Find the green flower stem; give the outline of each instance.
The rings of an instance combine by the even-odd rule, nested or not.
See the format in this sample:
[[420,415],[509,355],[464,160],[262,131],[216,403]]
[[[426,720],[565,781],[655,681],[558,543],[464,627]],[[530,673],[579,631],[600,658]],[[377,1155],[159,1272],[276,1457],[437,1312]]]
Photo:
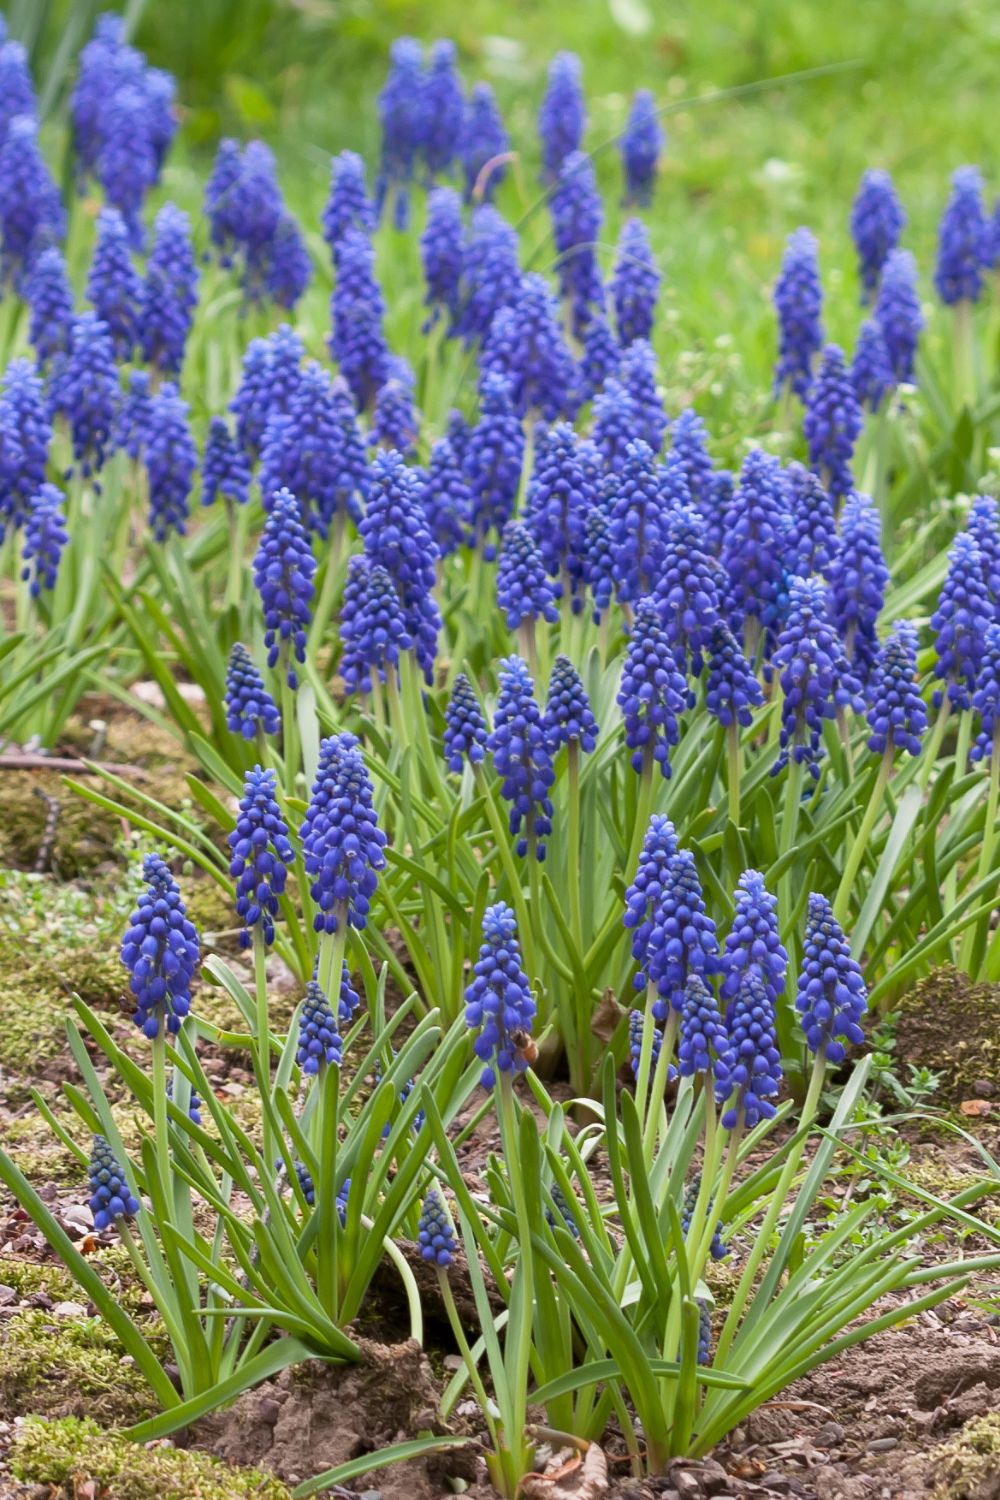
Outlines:
[[[271,1068],[269,1014],[266,969],[266,946],[260,921],[253,926],[253,959],[255,982],[256,1015],[254,1061],[258,1088],[262,1095],[271,1096]],[[273,1167],[277,1155],[269,1122],[269,1113],[265,1108],[262,1119],[263,1157],[270,1171]]]
[[[1000,722],[994,728],[989,767],[989,776],[985,820],[977,874],[977,883],[985,879],[992,865],[995,842],[995,826],[1000,798]],[[975,978],[982,965],[989,936],[989,914],[985,913],[973,929],[967,929],[963,942],[959,965]]]
[[672,1060],[680,1023],[680,1014],[671,1006],[661,1038],[661,1044],[648,1101],[648,1106],[643,1131],[643,1155],[648,1168],[652,1167],[657,1135],[665,1136],[667,1123],[665,1092],[669,1067]]
[[238,606],[241,600],[245,553],[249,522],[248,509],[246,504],[237,506],[233,501],[227,498],[226,503],[226,513],[229,532],[229,553],[224,603],[226,608]]
[[923,765],[921,771],[919,784],[922,792],[926,792],[932,772],[939,756],[951,710],[951,703],[945,686],[937,718],[932,729],[930,738],[925,745],[923,751]]
[[[721,1142],[714,1092],[714,1078],[711,1072],[703,1075],[704,1134],[700,1185],[687,1233],[688,1263],[691,1280],[696,1281],[701,1275],[704,1262],[698,1255],[713,1193]],[[713,1222],[717,1216],[713,1214]]]
[[437,1275],[439,1289],[453,1335],[466,1368],[467,1374],[488,1430],[494,1451],[499,1454],[501,1443],[491,1401],[484,1386],[458,1314],[446,1269],[438,1266]]
[[868,847],[868,842],[878,816],[893,767],[893,748],[891,744],[886,747],[872,791],[862,821],[852,842],[833,906],[833,914],[842,927],[846,922],[851,895],[860,865]]
[[656,986],[647,982],[639,1063],[636,1073],[634,1095],[637,1115],[640,1121],[645,1122],[649,1086],[655,1024],[653,1009],[657,996]]
[[522,621],[517,630],[517,637],[520,653],[527,663],[533,681],[537,687],[539,680],[539,665],[536,644],[536,623],[534,618],[529,616]]
[[520,940],[528,975],[534,984],[541,988],[542,977],[538,962],[531,924],[522,886],[515,864],[508,833],[501,822],[495,803],[487,783],[482,763],[474,766],[474,777],[477,789],[482,798],[492,830],[498,854],[510,887],[511,900],[516,915]]
[[973,318],[973,304],[967,299],[963,299],[954,305],[953,324],[953,350],[956,405],[959,409],[963,406],[973,407],[975,397],[975,352]]
[[626,863],[626,878],[630,881],[634,876],[651,814],[654,798],[654,780],[655,766],[648,748],[640,777],[640,783],[630,849]]
[[[797,834],[806,764],[794,758],[794,743],[790,753],[779,841],[779,857],[787,855],[795,846]],[[794,868],[789,868],[781,877],[779,883],[779,920],[787,936],[785,940],[793,970],[795,962],[795,936],[790,930],[790,922],[797,895]],[[779,1001],[776,1020],[779,1045],[783,1056],[787,1058],[795,1055],[790,1046],[789,1023],[787,1002]]]
[[571,739],[567,746],[568,810],[568,857],[566,861],[570,915],[570,927],[576,952],[582,957],[583,951],[583,935],[581,891],[583,858],[581,845],[579,740]]
[[282,748],[284,768],[284,788],[286,796],[295,796],[299,765],[299,753],[295,704],[295,691],[288,683],[289,649],[287,642],[282,648],[277,667],[281,675],[281,693]]
[[[407,716],[401,700],[398,677],[393,669],[386,674],[386,696],[388,704],[388,721],[393,733],[397,738],[401,750],[405,750],[409,743]],[[373,702],[376,708],[376,722],[381,729],[381,691],[376,689],[376,683],[373,677]]]
[[839,735],[843,746],[848,777],[853,780],[855,770],[853,748],[845,709],[841,707],[837,709],[836,720]]
[[[371,694],[372,718],[381,739],[385,742],[386,736],[386,714],[381,682],[377,671],[373,671],[371,682]],[[396,673],[391,669],[387,676],[387,694],[394,694],[398,703],[398,690],[396,686]],[[390,676],[392,680],[392,688],[388,686]]]
[[[969,754],[973,716],[971,710],[962,710],[958,717],[955,754],[954,759],[955,771],[953,786],[964,775],[969,762]],[[945,877],[943,894],[944,908],[948,912],[954,907],[957,897],[958,865],[955,861]],[[974,932],[975,928],[971,927],[967,931]]]
[[158,1033],[152,1040],[152,1077],[154,1133],[157,1164],[164,1200],[169,1203],[173,1202],[171,1159],[168,1128],[167,1094],[167,1038],[165,1017],[161,1016]]
[[346,516],[343,510],[338,510],[333,522],[322,580],[307,638],[307,647],[310,657],[314,660],[333,612],[341,586],[346,560],[345,552]]
[[[767,1213],[754,1241],[720,1336],[714,1358],[715,1364],[723,1368],[743,1316],[762,1261],[770,1249],[770,1242],[786,1203],[793,1180],[800,1166],[808,1137],[808,1129],[816,1114],[825,1077],[825,1056],[819,1051],[815,1058],[808,1090],[801,1112],[798,1146],[791,1150],[773,1193]],[[720,1185],[718,1199],[720,1211],[724,1207],[729,1181]],[[735,1154],[735,1133],[730,1145],[730,1162]]]
[[312,1118],[317,1133],[314,1143],[320,1166],[319,1181],[314,1184],[320,1218],[317,1239],[317,1293],[324,1309],[334,1322],[338,1321],[339,1303],[338,1271],[340,1227],[336,1222],[338,1212],[334,1187],[339,1121],[339,1068],[322,1062],[317,1082],[319,1089],[319,1105]]
[[508,1429],[505,1433],[506,1443],[515,1457],[519,1472],[523,1476],[530,1458],[530,1448],[525,1439],[534,1311],[533,1254],[531,1247],[533,1228],[521,1171],[518,1131],[518,1115],[514,1097],[512,1074],[500,1071],[497,1083],[498,1120],[518,1228],[518,1239],[521,1251],[516,1262],[510,1300],[510,1315],[507,1334],[509,1348],[512,1341],[516,1352],[514,1368],[509,1372],[512,1403]]
[[730,821],[738,828],[740,817],[742,761],[742,755],[740,743],[740,726],[736,721],[726,727],[727,757],[727,775],[728,809]]
[[338,1013],[341,975],[347,940],[347,910],[343,903],[336,908],[337,927],[333,933],[324,933],[320,941],[317,980],[335,1017]]

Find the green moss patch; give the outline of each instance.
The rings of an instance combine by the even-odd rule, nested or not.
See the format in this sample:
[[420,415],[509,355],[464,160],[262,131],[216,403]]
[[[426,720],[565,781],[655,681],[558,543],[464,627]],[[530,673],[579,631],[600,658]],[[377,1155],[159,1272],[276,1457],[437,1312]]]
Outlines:
[[935,1500],[975,1500],[998,1493],[995,1486],[1000,1468],[1000,1412],[992,1412],[968,1423],[960,1433],[936,1452],[932,1461],[934,1478],[938,1481],[934,1494]]
[[251,1500],[289,1500],[290,1492],[282,1482],[260,1471],[230,1467],[204,1454],[161,1446],[144,1448],[115,1433],[103,1432],[94,1421],[70,1419],[51,1422],[32,1417],[22,1426],[13,1446],[10,1462],[11,1471],[18,1480],[59,1486],[53,1494],[71,1497],[80,1493],[82,1484],[91,1480],[100,1495],[114,1496],[114,1500]]
[[134,1421],[156,1409],[154,1399],[145,1381],[102,1320],[96,1317],[58,1316],[46,1310],[34,1309],[19,1313],[0,1324],[0,1409],[55,1415],[87,1411],[112,1421]]

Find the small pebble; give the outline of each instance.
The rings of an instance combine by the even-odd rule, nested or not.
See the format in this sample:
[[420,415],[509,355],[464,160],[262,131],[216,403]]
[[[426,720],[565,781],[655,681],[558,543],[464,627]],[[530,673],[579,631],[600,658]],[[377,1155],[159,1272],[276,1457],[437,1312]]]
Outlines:
[[814,1440],[816,1446],[820,1448],[831,1448],[836,1447],[843,1443],[845,1436],[845,1430],[842,1425],[834,1421],[828,1421],[820,1428]]
[[884,1437],[886,1438],[875,1439],[870,1441],[867,1446],[869,1452],[875,1454],[886,1453],[891,1451],[898,1446],[898,1439],[894,1437]]
[[15,1289],[5,1284],[0,1284],[0,1306],[8,1305],[17,1300],[17,1294]]

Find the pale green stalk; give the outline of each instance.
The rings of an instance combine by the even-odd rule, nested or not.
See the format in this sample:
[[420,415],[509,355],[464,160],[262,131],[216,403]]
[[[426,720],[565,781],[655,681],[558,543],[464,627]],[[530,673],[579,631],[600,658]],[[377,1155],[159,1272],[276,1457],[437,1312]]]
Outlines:
[[883,800],[885,790],[891,776],[893,767],[893,746],[888,744],[882,758],[878,773],[861,823],[854,837],[833,905],[834,916],[841,926],[845,925],[852,890]]

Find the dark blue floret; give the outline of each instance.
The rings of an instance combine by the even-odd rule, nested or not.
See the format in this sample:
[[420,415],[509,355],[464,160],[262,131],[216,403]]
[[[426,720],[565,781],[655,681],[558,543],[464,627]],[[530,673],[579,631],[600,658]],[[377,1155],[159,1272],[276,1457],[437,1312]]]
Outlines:
[[225,701],[228,729],[248,740],[253,740],[259,731],[271,736],[277,734],[280,728],[279,712],[247,650],[241,643],[235,643],[231,651],[227,668]]
[[376,393],[372,417],[370,445],[394,450],[405,458],[410,458],[414,455],[419,436],[420,420],[415,404],[415,377],[407,362],[399,356],[389,356],[385,380]]
[[[569,1203],[558,1182],[554,1180],[549,1186],[549,1191],[555,1208],[559,1215],[559,1227],[565,1228],[577,1240],[580,1233],[574,1212],[575,1199],[572,1194]],[[546,1221],[554,1230],[557,1226],[557,1222],[551,1210],[546,1207],[545,1212]]]
[[190,988],[199,960],[199,941],[194,925],[188,920],[178,887],[164,861],[157,854],[148,854],[143,863],[147,886],[131,916],[120,950],[121,960],[129,972],[131,988],[136,1001],[134,1023],[150,1038],[156,1038],[164,1027],[175,1035],[190,1008]]
[[856,398],[860,405],[875,412],[895,383],[888,352],[880,325],[875,319],[867,319],[860,329],[851,367],[850,375]]
[[637,603],[617,697],[624,721],[626,744],[632,752],[631,765],[636,772],[650,771],[655,763],[665,778],[671,775],[669,749],[679,741],[678,717],[688,703],[686,678],[678,670],[669,639],[660,625],[655,600],[643,597]]
[[933,675],[947,684],[945,691],[935,691],[934,705],[939,707],[946,696],[953,710],[970,709],[981,663],[986,626],[993,618],[992,606],[984,579],[983,557],[974,538],[967,533],[958,533],[950,549],[948,570],[930,626],[935,633],[936,662]]
[[496,160],[508,152],[509,140],[491,86],[484,82],[476,82],[464,109],[458,147],[465,184],[465,197],[468,202],[478,192],[486,202],[490,201],[507,172],[506,164]]
[[782,691],[780,744],[782,752],[770,773],[775,776],[790,760],[805,764],[813,777],[818,778],[822,749],[822,728],[825,720],[835,718],[838,712],[850,707],[861,711],[860,682],[852,673],[843,650],[842,642],[827,614],[825,586],[820,578],[791,579],[789,616],[781,632],[773,658]]
[[512,405],[510,382],[502,376],[486,374],[480,384],[480,419],[469,434],[464,463],[471,498],[470,541],[488,560],[495,556],[494,536],[499,536],[512,515],[520,483],[524,450],[524,431]]
[[684,503],[671,506],[666,517],[663,558],[654,594],[661,624],[673,649],[678,668],[685,675],[699,676],[713,628],[720,621],[720,585],[726,579],[720,566],[702,547],[703,529],[697,511]]
[[594,311],[590,319],[584,337],[583,353],[580,362],[580,394],[584,400],[593,400],[600,395],[609,380],[617,377],[620,369],[622,351],[602,311]]
[[418,1240],[421,1258],[443,1269],[448,1267],[453,1261],[457,1247],[453,1230],[438,1190],[432,1186],[428,1191],[424,1199],[418,1225]]
[[462,463],[451,438],[445,437],[437,440],[432,446],[422,498],[425,517],[440,557],[448,557],[464,544],[470,531],[472,511],[471,494]]
[[976,686],[972,699],[973,712],[979,717],[981,727],[971,750],[971,758],[975,761],[990,759],[1000,753],[1000,662],[1000,625],[990,623],[986,629]]
[[843,497],[853,489],[851,466],[855,445],[863,424],[862,415],[842,351],[836,345],[829,345],[824,349],[819,369],[807,395],[803,431],[809,447],[810,463],[835,498]]
[[552,808],[549,792],[554,780],[551,752],[534,692],[534,685],[524,662],[516,655],[501,661],[499,676],[500,689],[495,712],[493,731],[487,742],[497,774],[502,778],[501,795],[510,805],[509,823],[511,835],[517,836],[516,851],[522,858],[530,851],[539,862],[545,859],[545,838],[551,830]]
[[774,302],[779,324],[779,355],[775,370],[774,388],[777,395],[787,385],[795,395],[804,400],[812,380],[812,364],[823,343],[822,316],[822,293],[817,258],[817,240],[807,228],[799,228],[789,237],[779,277],[774,288]]
[[95,1135],[88,1167],[88,1177],[91,1196],[89,1205],[93,1214],[95,1228],[99,1233],[120,1219],[133,1217],[139,1213],[141,1205],[132,1193],[123,1170],[107,1140],[103,1136]]
[[671,427],[671,444],[665,459],[666,471],[679,473],[682,477],[691,503],[699,513],[703,524],[702,539],[703,550],[717,552],[712,532],[719,524],[715,511],[715,472],[707,448],[707,432],[703,421],[691,407],[679,413]]
[[474,210],[464,253],[460,311],[456,328],[467,344],[486,338],[496,313],[516,298],[520,286],[519,243],[517,233],[491,204],[487,203]]
[[593,439],[607,471],[617,472],[625,462],[629,446],[635,441],[639,425],[638,410],[619,378],[613,377],[606,380],[604,390],[595,398],[593,406]]
[[481,367],[484,379],[488,373],[503,375],[510,381],[512,401],[517,414],[552,422],[564,417],[572,418],[578,404],[578,370],[561,331],[557,304],[543,278],[535,272],[523,276],[511,303],[495,314],[482,350]]
[[556,54],[549,66],[547,88],[538,114],[538,127],[542,150],[543,176],[548,181],[555,180],[566,157],[581,147],[586,121],[585,105],[582,88],[580,60],[575,54],[563,51]]
[[879,513],[869,497],[855,493],[848,497],[841,516],[839,551],[828,575],[830,582],[829,606],[832,619],[844,642],[847,656],[861,680],[866,681],[878,651],[877,627],[889,574],[881,549]]
[[549,199],[557,258],[556,267],[562,297],[569,307],[573,332],[578,339],[584,336],[594,311],[603,311],[604,293],[595,250],[601,233],[603,211],[591,157],[584,152],[572,151],[563,161]]
[[779,460],[754,447],[745,459],[733,498],[726,513],[721,558],[728,580],[726,596],[731,627],[755,650],[761,637],[764,650],[780,616],[784,583],[783,559],[786,546],[787,522],[787,500]]
[[362,555],[350,559],[340,618],[340,633],[344,648],[340,669],[348,692],[369,692],[373,679],[384,682],[388,672],[397,670],[401,653],[412,648],[412,638],[408,632],[395,584],[384,568],[372,564]]
[[236,139],[224,138],[219,141],[211,172],[205,187],[203,203],[205,215],[209,223],[211,242],[219,253],[220,264],[226,267],[231,265],[238,249],[239,227],[237,220],[235,192],[243,169],[241,145]]
[[862,302],[867,303],[873,299],[885,261],[898,244],[906,218],[889,174],[881,170],[866,170],[851,209],[850,226],[858,256],[862,290]]
[[251,476],[245,453],[236,445],[224,417],[213,417],[210,423],[202,464],[202,505],[211,505],[220,495],[228,504],[243,505],[247,502]]
[[375,194],[376,215],[380,217],[387,202],[391,202],[394,227],[401,230],[407,227],[409,208],[409,188],[415,174],[417,160],[423,150],[426,128],[423,106],[423,58],[420,43],[409,37],[400,37],[391,44],[389,73],[377,99],[382,135],[381,156]]
[[138,461],[142,456],[150,435],[154,410],[150,375],[148,371],[141,369],[134,369],[129,372],[126,391],[119,404],[114,423],[113,443],[116,449],[124,450],[132,461]]
[[228,839],[231,852],[230,876],[236,880],[236,909],[243,925],[240,940],[243,948],[251,944],[251,929],[259,928],[266,946],[274,941],[274,919],[278,913],[278,899],[285,889],[288,867],[295,858],[276,797],[276,774],[272,769],[264,770],[258,765],[246,773],[236,824]]
[[706,682],[705,705],[707,710],[724,728],[736,724],[746,728],[752,723],[753,710],[763,703],[763,694],[761,686],[729,628],[723,621],[713,627],[708,646],[708,670]]
[[48,245],[63,241],[66,233],[66,217],[58,190],[39,148],[37,120],[27,115],[19,115],[11,120],[0,148],[0,283],[9,282],[19,290],[35,255]]
[[237,419],[237,441],[252,463],[259,455],[270,415],[288,413],[302,381],[301,363],[304,350],[300,339],[287,324],[282,324],[268,339],[253,339],[247,347],[243,360],[240,383],[229,409]]
[[840,543],[833,500],[817,475],[800,463],[792,462],[785,469],[784,476],[786,499],[789,515],[789,527],[786,537],[785,563],[789,576],[807,578],[815,574],[833,582],[840,554]]
[[[723,999],[733,1001],[745,976],[757,974],[763,984],[769,1004],[773,1008],[784,989],[788,957],[779,937],[776,899],[765,887],[763,876],[758,871],[748,870],[741,875],[736,892],[736,906],[732,925],[724,945],[720,994]],[[731,1033],[733,1023],[727,1018]]]
[[336,264],[340,244],[349,229],[354,228],[369,236],[375,229],[375,215],[367,194],[365,167],[362,158],[354,152],[345,150],[332,159],[329,197],[322,216],[323,237]]
[[109,452],[119,395],[119,383],[113,348],[107,328],[94,313],[84,312],[74,320],[70,353],[54,373],[50,394],[53,411],[67,417],[72,437],[74,456],[85,478],[100,471]]
[[593,602],[592,619],[598,625],[609,609],[614,589],[614,554],[610,521],[606,506],[599,502],[591,509],[587,520],[585,554],[585,581]]
[[920,754],[922,737],[928,724],[926,707],[917,685],[917,631],[909,621],[901,620],[896,622],[876,662],[867,685],[867,719],[872,732],[867,745],[877,755],[904,749],[914,756]]
[[659,159],[665,139],[653,95],[647,89],[638,89],[634,93],[625,129],[619,141],[625,179],[625,204],[646,207],[651,203]]
[[581,679],[571,661],[563,654],[556,657],[551,674],[543,725],[553,754],[564,744],[575,743],[587,754],[594,750],[599,730]]
[[485,909],[482,927],[483,939],[473,971],[474,977],[465,992],[467,1026],[478,1033],[473,1045],[475,1054],[484,1064],[481,1081],[484,1088],[493,1089],[498,1072],[510,1074],[522,1071],[528,1066],[519,1039],[522,1033],[529,1036],[536,1009],[528,978],[523,969],[514,914],[505,903],[499,902]]
[[538,433],[533,471],[526,498],[526,519],[538,546],[542,561],[550,577],[557,580],[555,596],[572,595],[575,612],[580,607],[585,567],[587,519],[596,500],[596,493],[575,432],[568,423],[559,423]]
[[458,317],[460,306],[464,248],[464,230],[459,196],[453,188],[439,187],[429,195],[426,224],[420,238],[421,258],[426,289],[424,301],[431,311],[421,330],[427,332],[443,314],[447,316],[449,332],[453,329]]
[[453,41],[442,39],[435,42],[431,49],[429,64],[424,75],[420,105],[422,113],[422,146],[428,174],[431,179],[448,172],[457,154],[458,142],[463,123],[464,99],[461,81],[456,69],[456,49]]
[[455,680],[451,697],[446,709],[443,742],[445,759],[449,769],[456,774],[461,774],[466,759],[474,766],[483,762],[488,741],[488,731],[480,705],[466,676],[460,673]]
[[[630,1062],[633,1078],[637,1078],[640,1064],[642,1045],[646,1024],[645,1014],[642,1010],[634,1009],[629,1012],[629,1046]],[[651,1022],[652,1030],[650,1066],[655,1067],[662,1046],[663,1036],[661,1029],[655,1022]],[[669,1064],[671,1075],[675,1074],[673,1064]]]
[[890,255],[884,267],[875,310],[876,319],[881,329],[895,383],[912,383],[914,379],[914,357],[924,321],[917,289],[916,263],[910,251],[897,250]]
[[63,512],[63,496],[56,486],[45,482],[30,499],[24,523],[24,541],[22,551],[22,579],[28,583],[31,596],[38,597],[42,590],[50,591],[55,587],[61,554],[69,539]]
[[994,617],[1000,620],[1000,508],[996,499],[990,495],[982,494],[974,497],[971,505],[966,529],[976,542],[983,560],[984,580],[994,609]]
[[260,596],[265,625],[264,643],[268,650],[268,666],[273,669],[281,658],[289,686],[295,688],[298,684],[292,661],[305,663],[306,629],[311,619],[311,605],[314,591],[313,578],[316,566],[295,496],[284,488],[277,493],[267,516],[253,565],[254,582]]
[[647,339],[637,338],[624,350],[620,368],[620,380],[632,403],[634,415],[633,437],[647,443],[654,455],[659,453],[669,423],[657,386],[657,368],[655,352]]
[[[681,1226],[683,1234],[687,1236],[695,1210],[701,1187],[701,1173],[697,1172],[686,1188],[681,1207]],[[730,1251],[721,1238],[723,1223],[719,1219],[710,1247],[711,1258],[717,1261],[727,1257]],[[708,1211],[710,1215],[713,1200],[709,1200]]]
[[306,873],[311,879],[310,893],[319,910],[313,925],[318,932],[335,933],[344,922],[360,930],[366,925],[370,902],[378,884],[378,871],[385,867],[385,834],[378,828],[370,779],[355,737],[346,732],[321,741],[318,768],[301,833]]
[[190,225],[187,215],[168,202],[160,210],[155,220],[153,247],[148,260],[140,313],[140,335],[143,359],[164,374],[178,375],[183,362],[186,342],[197,301],[197,265],[191,243]]
[[276,305],[288,311],[292,311],[307,289],[312,277],[312,263],[301,229],[292,215],[286,211],[281,216],[272,241],[270,257],[264,280],[264,290]]
[[803,955],[795,1003],[810,1052],[822,1054],[829,1063],[840,1063],[846,1055],[845,1043],[860,1045],[865,1040],[860,1021],[867,1008],[867,992],[861,972],[826,897],[813,893],[809,897]]
[[693,974],[705,978],[718,970],[720,960],[715,925],[707,913],[693,857],[689,850],[675,850],[666,867],[655,900],[648,900],[649,923],[644,933],[645,947],[642,965],[633,980],[636,990],[652,985],[658,994],[653,1009],[654,1018],[662,1022],[671,1010],[679,1012],[683,1009],[688,982]]
[[326,996],[317,982],[311,980],[307,986],[300,1017],[296,1061],[304,1074],[316,1076],[324,1065],[340,1066],[342,1061],[342,1044],[337,1022]]
[[67,353],[71,343],[74,302],[62,252],[52,244],[35,257],[24,286],[24,294],[30,309],[29,338],[35,350],[39,366],[43,367],[59,356]]
[[651,338],[661,275],[653,255],[645,225],[638,218],[630,218],[624,223],[619,236],[616,258],[610,284],[619,341],[624,347],[637,340]]
[[655,814],[650,818],[640,853],[635,877],[625,894],[624,926],[632,932],[631,953],[640,970],[645,968],[655,912],[671,878],[671,866],[677,851],[676,831],[671,821],[663,815]]
[[358,527],[369,562],[383,567],[396,585],[408,634],[412,637],[417,658],[427,681],[431,682],[441,621],[434,595],[437,549],[426,523],[420,476],[406,467],[400,454],[391,451],[377,454],[372,465],[370,486],[365,515]]
[[329,345],[331,354],[350,389],[359,410],[367,408],[388,375],[389,355],[382,324],[385,311],[384,299],[374,271],[374,254],[369,238],[360,229],[352,228],[346,231],[339,247],[336,279],[331,301],[332,332]]
[[[4,31],[0,30],[0,145],[5,140],[11,122],[19,116],[38,117],[38,108],[26,49],[19,41],[6,39]],[[0,16],[0,26],[4,22]]]
[[504,529],[496,580],[497,604],[504,615],[508,630],[516,630],[527,621],[533,623],[540,618],[553,623],[559,618],[554,591],[531,533],[522,522],[510,522]]
[[153,398],[150,429],[145,446],[145,461],[148,478],[150,527],[157,541],[163,541],[172,530],[184,535],[189,510],[188,501],[198,466],[198,455],[188,420],[188,404],[180,398],[176,385],[165,383]]
[[947,305],[978,300],[982,289],[984,267],[989,259],[989,228],[983,201],[982,177],[977,167],[965,166],[957,169],[952,175],[952,194],[940,222],[937,260],[934,277],[935,286],[942,301]]
[[782,1077],[781,1056],[776,1042],[774,1005],[765,980],[757,966],[750,966],[736,982],[734,997],[726,1015],[732,1063],[728,1079],[717,1085],[716,1098],[719,1103],[729,1103],[720,1120],[724,1128],[733,1129],[741,1119],[747,1129],[752,1129],[760,1120],[773,1118],[776,1111],[771,1099],[778,1093]]
[[651,592],[660,578],[666,553],[667,507],[661,480],[651,449],[641,440],[628,445],[624,464],[615,472],[609,473],[605,486],[605,494],[610,500],[609,512],[614,578],[618,596],[623,602],[630,603]]
[[8,527],[17,528],[23,521],[32,498],[45,483],[48,454],[52,436],[51,420],[47,411],[41,379],[27,359],[10,360],[0,384],[0,543]]
[[143,280],[133,264],[131,243],[126,224],[117,209],[105,208],[98,214],[97,239],[87,282],[87,296],[100,319],[107,325],[117,358],[126,361],[130,359],[139,342],[144,290]]

